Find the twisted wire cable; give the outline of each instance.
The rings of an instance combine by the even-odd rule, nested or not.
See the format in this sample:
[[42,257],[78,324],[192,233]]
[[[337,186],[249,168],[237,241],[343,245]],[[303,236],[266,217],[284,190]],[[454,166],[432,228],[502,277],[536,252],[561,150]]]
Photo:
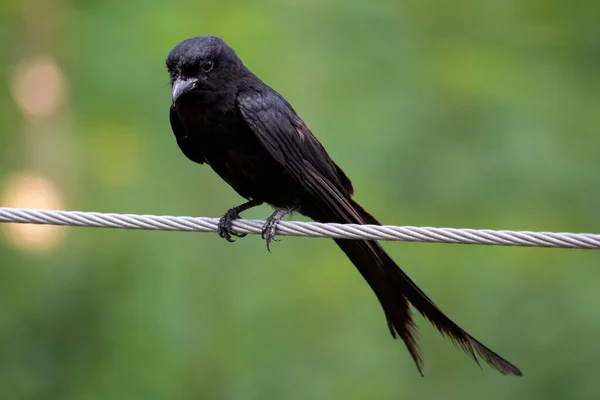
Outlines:
[[[360,239],[417,242],[466,244],[555,248],[600,249],[600,234],[540,232],[478,229],[466,229],[400,226],[389,226],[282,221],[277,226],[276,235],[352,239]],[[218,218],[178,216],[167,216],[51,210],[42,210],[0,207],[0,222],[11,223],[24,223],[69,226],[153,230],[203,232],[217,232]],[[233,222],[233,231],[242,234],[260,234],[265,221],[240,219]]]

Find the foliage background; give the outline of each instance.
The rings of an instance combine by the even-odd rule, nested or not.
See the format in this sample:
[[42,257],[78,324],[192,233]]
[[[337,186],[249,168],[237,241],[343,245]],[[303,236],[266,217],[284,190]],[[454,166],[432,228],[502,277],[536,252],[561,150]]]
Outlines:
[[[163,60],[178,40],[207,33],[224,37],[253,71],[286,96],[354,182],[358,200],[386,224],[586,232],[599,232],[600,188],[597,175],[600,113],[600,2],[563,0],[491,1],[382,1],[298,0],[272,1],[10,0],[0,3],[0,201],[2,205],[118,212],[218,216],[241,200],[210,169],[189,163],[176,147],[166,118],[171,97]],[[379,304],[359,275],[330,241],[286,237],[269,255],[257,236],[229,244],[214,235],[69,228],[3,227],[0,241],[0,395],[7,399],[328,399],[332,398],[559,399],[599,398],[600,271],[597,252],[583,251],[392,243],[384,245],[421,287],[460,325],[524,370],[525,378],[506,378],[486,368],[482,371],[420,319],[427,377],[420,379],[402,343],[390,339]],[[248,217],[265,218],[269,208],[250,211]]]

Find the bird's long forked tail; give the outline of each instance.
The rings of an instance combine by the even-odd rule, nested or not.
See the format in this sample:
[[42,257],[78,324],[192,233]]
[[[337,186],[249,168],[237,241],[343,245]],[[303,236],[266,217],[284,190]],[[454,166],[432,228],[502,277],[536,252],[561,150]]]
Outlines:
[[[403,340],[419,371],[423,376],[423,360],[416,338],[417,327],[413,319],[409,303],[428,320],[445,336],[469,355],[479,365],[479,357],[496,370],[503,374],[521,376],[521,371],[515,366],[475,339],[446,316],[400,268],[376,241],[341,239],[334,240],[356,267],[375,293],[383,308],[393,337],[399,337]],[[340,195],[334,191],[329,191],[328,196],[318,209],[312,210],[308,216],[319,222],[326,222],[372,224],[381,225],[378,221],[353,200]]]
[[[394,262],[378,243],[365,241],[336,239],[335,241],[362,274],[374,291],[384,310],[392,336],[402,338],[409,352],[414,360],[419,371],[423,376],[423,361],[420,349],[416,341],[416,335],[417,327],[413,319],[409,303],[426,318],[445,336],[469,355],[479,364],[478,356],[493,368],[503,374],[522,376],[521,371],[515,366],[475,339],[446,316],[412,281]],[[370,269],[374,271],[364,271]]]

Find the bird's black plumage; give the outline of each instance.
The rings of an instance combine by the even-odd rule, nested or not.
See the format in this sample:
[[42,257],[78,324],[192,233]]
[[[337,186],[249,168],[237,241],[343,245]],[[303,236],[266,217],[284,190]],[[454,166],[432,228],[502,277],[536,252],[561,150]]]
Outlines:
[[[249,202],[229,210],[221,221],[222,236],[230,240],[231,221],[246,209],[266,202],[280,210],[270,220],[271,224],[265,232],[268,242],[272,238],[273,228],[285,212],[295,210],[319,222],[378,224],[380,223],[352,199],[353,188],[350,180],[336,164],[286,100],[247,69],[232,49],[219,37],[203,36],[185,40],[174,47],[166,59],[173,89],[173,101],[170,111],[170,122],[180,149],[192,161],[209,164],[215,172]],[[382,306],[392,335],[403,339],[420,372],[423,362],[416,340],[416,328],[409,304],[431,321],[434,326],[478,362],[478,357],[503,374],[521,375],[519,369],[476,340],[453,322],[435,305],[395,263],[376,241],[335,239],[337,243],[371,287]]]

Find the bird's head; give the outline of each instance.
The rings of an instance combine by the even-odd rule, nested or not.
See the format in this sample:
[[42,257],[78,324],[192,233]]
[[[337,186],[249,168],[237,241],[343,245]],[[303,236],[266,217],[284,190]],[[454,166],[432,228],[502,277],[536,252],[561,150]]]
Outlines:
[[227,83],[232,81],[240,69],[241,63],[235,52],[223,39],[212,36],[200,36],[184,40],[176,45],[169,54],[166,61],[172,87],[172,99],[173,103],[187,95],[201,95],[205,93],[214,93],[227,87]]

